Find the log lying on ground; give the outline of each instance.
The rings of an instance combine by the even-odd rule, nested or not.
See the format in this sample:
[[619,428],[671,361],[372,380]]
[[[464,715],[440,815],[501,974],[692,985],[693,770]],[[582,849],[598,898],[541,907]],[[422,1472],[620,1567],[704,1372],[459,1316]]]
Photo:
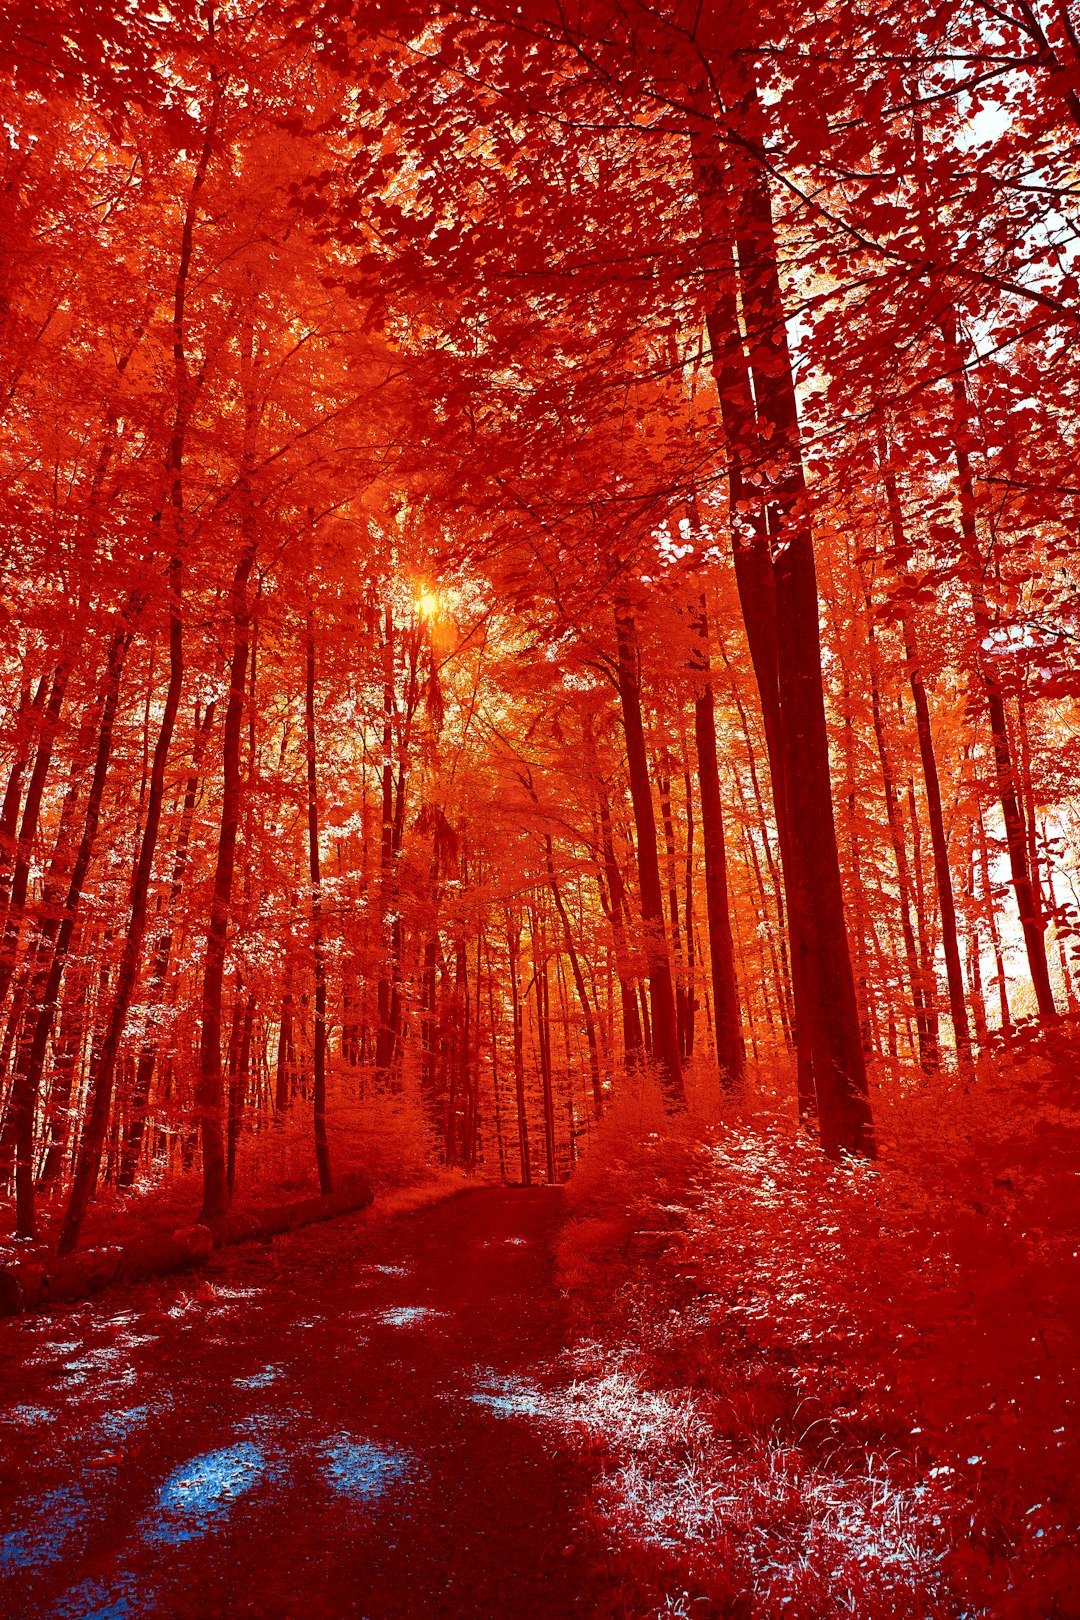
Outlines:
[[11,1315],[25,1309],[89,1297],[120,1279],[128,1283],[199,1267],[207,1261],[212,1248],[212,1235],[205,1226],[192,1226],[176,1230],[171,1236],[138,1240],[127,1245],[98,1248],[60,1258],[49,1258],[32,1262],[17,1262],[0,1268],[0,1314]]
[[374,1195],[368,1183],[361,1175],[342,1177],[339,1187],[334,1192],[259,1211],[258,1219],[264,1236],[278,1235],[311,1224],[362,1209],[371,1204]]
[[213,1226],[195,1225],[178,1229],[171,1236],[140,1239],[121,1247],[103,1247],[59,1259],[41,1255],[0,1266],[0,1317],[56,1302],[89,1297],[116,1281],[131,1283],[205,1266],[214,1247],[273,1237],[304,1226],[363,1209],[372,1202],[373,1192],[363,1176],[344,1177],[337,1191],[254,1212],[232,1214]]
[[206,1225],[193,1225],[176,1230],[169,1238],[139,1240],[125,1246],[122,1252],[120,1276],[124,1282],[133,1283],[158,1275],[166,1275],[196,1268],[206,1263],[212,1251],[214,1237]]
[[251,1213],[237,1212],[212,1225],[215,1246],[224,1246],[260,1238],[264,1239],[283,1234],[304,1226],[363,1209],[372,1202],[373,1192],[363,1176],[353,1175],[342,1178],[338,1188],[330,1194],[315,1196]]
[[263,1237],[263,1229],[260,1217],[252,1213],[236,1212],[210,1224],[214,1246],[219,1247],[238,1244]]

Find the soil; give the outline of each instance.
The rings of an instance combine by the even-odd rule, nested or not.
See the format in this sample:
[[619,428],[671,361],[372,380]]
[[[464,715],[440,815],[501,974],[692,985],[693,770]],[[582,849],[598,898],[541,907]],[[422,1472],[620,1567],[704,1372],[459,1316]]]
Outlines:
[[358,1215],[222,1254],[210,1276],[165,1279],[1,1328],[0,1613],[43,1620],[121,1620],[134,1616],[380,1617],[384,1616],[533,1617],[638,1613],[629,1580],[589,1512],[598,1462],[530,1413],[529,1389],[552,1379],[567,1325],[552,1273],[550,1241],[564,1215],[559,1190],[481,1188],[380,1224]]

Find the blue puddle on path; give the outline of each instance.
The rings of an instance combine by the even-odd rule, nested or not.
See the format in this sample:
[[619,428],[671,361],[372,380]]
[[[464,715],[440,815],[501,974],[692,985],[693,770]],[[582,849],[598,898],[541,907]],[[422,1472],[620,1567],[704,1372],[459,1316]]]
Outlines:
[[[155,1561],[169,1548],[183,1559],[198,1542],[223,1532],[235,1506],[261,1487],[287,1485],[293,1466],[307,1458],[324,1490],[361,1513],[363,1522],[423,1473],[421,1460],[414,1450],[340,1431],[307,1433],[294,1412],[294,1426],[287,1429],[271,1417],[248,1419],[249,1438],[236,1436],[230,1443],[195,1455],[174,1467],[154,1490],[126,1536],[122,1535],[111,1574],[80,1578],[51,1600],[39,1601],[32,1611],[16,1609],[2,1612],[29,1613],[54,1620],[128,1620],[160,1612],[159,1572],[145,1565],[140,1547]],[[89,1492],[78,1483],[53,1489],[25,1505],[23,1523],[0,1537],[0,1575],[20,1583],[80,1560],[86,1551],[92,1506]],[[113,1413],[102,1427],[122,1443],[134,1428],[142,1428],[148,1415],[146,1408],[132,1408]]]
[[72,1541],[83,1525],[89,1504],[85,1493],[78,1486],[63,1486],[47,1492],[32,1505],[28,1523],[0,1536],[0,1575],[10,1575],[20,1571],[34,1571],[53,1564],[68,1554]]
[[147,1540],[177,1544],[206,1534],[215,1516],[256,1484],[264,1471],[265,1459],[262,1449],[248,1440],[234,1445],[200,1455],[174,1469],[159,1490],[157,1504],[160,1516],[147,1533]]
[[368,1505],[377,1501],[395,1486],[404,1482],[415,1470],[417,1460],[415,1454],[403,1448],[383,1446],[367,1441],[354,1441],[343,1437],[330,1444],[324,1451],[327,1475],[331,1483],[341,1494],[358,1503]]

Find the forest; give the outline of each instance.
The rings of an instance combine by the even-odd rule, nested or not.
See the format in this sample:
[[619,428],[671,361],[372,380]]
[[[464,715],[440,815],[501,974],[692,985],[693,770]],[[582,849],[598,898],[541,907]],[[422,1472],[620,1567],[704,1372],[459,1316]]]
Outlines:
[[[1076,1404],[1080,852],[1080,17],[1066,0],[482,0],[4,1],[0,21],[0,1278],[6,1383],[37,1390],[0,1417],[12,1614],[910,1616],[1080,1617]],[[255,1592],[260,1493],[285,1490],[282,1460],[213,1498],[234,1528],[141,1529],[106,1579],[85,1522],[33,1532],[46,1478],[71,1491],[73,1446],[118,1412],[171,1332],[216,1333],[194,1389],[224,1400],[229,1322],[253,1354],[357,1275],[354,1240],[371,1276],[432,1266],[428,1306],[386,1304],[377,1330],[403,1340],[408,1309],[450,1322],[454,1271],[494,1346],[466,1352],[504,1380],[470,1385],[482,1444],[562,1448],[580,1496],[567,1549],[521,1542],[539,1587],[457,1586],[457,1608],[434,1595],[474,1533],[472,1496],[433,1529],[432,1589],[291,1587],[299,1551]],[[122,1329],[120,1293],[46,1312],[51,1275],[99,1283],[123,1244],[233,1244],[286,1199],[317,1201],[342,1220],[212,1262],[208,1281],[140,1281],[139,1325]],[[44,1439],[46,1335],[107,1346]],[[148,1467],[130,1423],[105,1452],[118,1524]],[[274,1249],[288,1276],[261,1327],[241,1287]],[[350,1354],[326,1314],[325,1395]],[[536,1269],[479,1282],[496,1244]],[[399,1487],[387,1451],[359,1518]],[[429,1345],[408,1377],[436,1378]]]

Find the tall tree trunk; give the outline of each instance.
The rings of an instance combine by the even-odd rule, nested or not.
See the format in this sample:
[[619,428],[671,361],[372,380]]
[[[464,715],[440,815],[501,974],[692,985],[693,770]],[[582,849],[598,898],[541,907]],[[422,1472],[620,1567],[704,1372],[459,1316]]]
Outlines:
[[684,729],[682,737],[683,786],[686,811],[686,830],[683,879],[684,909],[686,941],[686,1021],[684,1033],[684,1056],[689,1059],[693,1058],[696,1028],[697,996],[696,934],[694,908],[695,821],[693,791],[687,737]]
[[536,993],[534,1000],[537,1028],[537,1042],[541,1077],[544,1121],[546,1176],[548,1184],[554,1184],[556,1179],[556,1141],[550,1029],[550,982],[546,940],[538,913],[534,910],[531,917],[532,925],[533,980]]
[[988,649],[994,629],[984,587],[984,560],[979,546],[976,499],[968,449],[970,434],[968,397],[954,314],[942,324],[952,371],[953,450],[958,474],[962,548],[965,562],[974,624],[973,662],[982,687],[991,729],[996,784],[1003,814],[1011,874],[1039,1016],[1053,1020],[1057,1012],[1051,988],[1045,942],[1045,926],[1028,860],[1024,823],[1013,766],[1003,691]]
[[603,1111],[604,1101],[601,1080],[596,1025],[592,1004],[588,995],[569,919],[556,876],[551,835],[545,835],[546,862],[552,896],[562,927],[564,943],[584,1021],[589,1055],[590,1077],[595,1114],[598,1119]]
[[393,1059],[393,988],[392,979],[393,925],[388,918],[393,906],[394,828],[394,788],[393,754],[395,703],[395,642],[392,609],[388,606],[385,610],[383,642],[383,723],[381,787],[380,900],[383,954],[377,991],[379,1020],[376,1042],[376,1074],[385,1083],[389,1076]]
[[714,697],[710,674],[707,608],[703,594],[697,618],[698,643],[693,661],[699,682],[695,698],[695,733],[705,869],[706,909],[708,920],[715,1045],[721,1081],[726,1089],[741,1091],[745,1078],[745,1055],[740,1022],[727,880],[726,855],[716,737]]
[[32,694],[28,684],[23,685],[15,727],[15,751],[0,811],[0,916],[6,911],[11,870],[15,859],[22,779],[29,756],[35,728],[39,721],[49,683],[48,674],[42,674]]
[[816,1014],[806,963],[811,942],[800,939],[807,925],[797,900],[796,857],[789,813],[778,666],[776,597],[765,503],[754,481],[756,461],[769,453],[761,450],[748,362],[741,333],[735,286],[737,273],[726,198],[727,183],[707,140],[694,138],[694,156],[704,231],[702,253],[713,274],[711,303],[705,316],[728,453],[728,497],[734,568],[743,621],[760,702],[784,882],[795,1031],[799,1114],[808,1127],[818,1112],[814,1065]]
[[[502,1117],[498,1036],[495,996],[495,976],[492,961],[490,942],[485,932],[480,935],[487,960],[487,991],[491,1060],[491,1069],[494,1119],[500,1180],[505,1182],[507,1178],[506,1155]],[[478,955],[478,987],[479,983],[479,959]]]
[[[973,1061],[959,946],[955,902],[931,719],[911,607],[904,601],[901,619],[903,629],[908,679],[912,695],[928,811],[949,995],[950,1012],[958,1061],[966,1069]],[[895,552],[903,583],[909,552],[897,480],[882,430],[878,439],[878,458],[885,489]]]
[[1002,1031],[1007,1035],[1012,1031],[1012,1023],[1000,936],[997,921],[996,900],[990,874],[988,845],[981,807],[976,801],[976,820],[983,894],[995,963]]
[[[196,704],[194,743],[174,851],[170,886],[164,909],[165,924],[155,943],[146,995],[147,1009],[152,1017],[163,1005],[172,955],[176,912],[182,893],[187,870],[190,841],[202,759],[214,717],[215,705],[211,700],[201,718]],[[157,1056],[157,1037],[148,1032],[139,1050],[129,1121],[117,1177],[117,1186],[127,1189],[133,1185],[144,1137],[146,1116]]]
[[787,805],[801,918],[798,935],[813,1012],[814,1075],[822,1146],[829,1155],[874,1153],[873,1127],[845,916],[833,810],[821,660],[817,582],[802,460],[796,397],[778,271],[770,197],[764,172],[755,165],[744,173],[738,246],[740,287],[757,411],[776,468],[768,493],[768,523],[773,556],[778,684],[780,697]]
[[84,816],[83,831],[69,881],[63,913],[47,977],[38,1002],[32,1040],[18,1071],[13,1092],[16,1138],[16,1212],[18,1236],[32,1238],[35,1232],[34,1147],[35,1113],[48,1044],[52,1030],[61,980],[77,917],[79,903],[95,845],[106,778],[111,755],[114,728],[124,664],[137,619],[144,605],[144,597],[131,595],[112,638],[107,659],[102,716],[93,771]]
[[873,609],[864,585],[864,599],[867,615],[868,647],[871,682],[871,711],[885,800],[887,824],[897,877],[900,925],[919,1048],[920,1066],[925,1074],[935,1073],[939,1065],[936,1015],[933,984],[925,982],[912,916],[913,890],[895,777],[882,710],[880,656],[873,623]]
[[40,1191],[47,1192],[60,1176],[71,1131],[72,1115],[71,1099],[84,1042],[87,1022],[87,1003],[91,978],[86,939],[76,954],[77,966],[73,968],[71,952],[64,980],[64,1002],[53,1058],[47,1114],[48,1144],[44,1165],[39,1180]]
[[322,920],[322,905],[316,752],[314,607],[309,602],[306,643],[305,732],[309,850],[312,922],[312,945],[315,991],[313,1069],[313,1114],[315,1153],[321,1193],[325,1195],[331,1192],[333,1183],[326,1123],[326,1017],[327,993]]
[[512,921],[507,911],[507,940],[513,1034],[513,1056],[520,1164],[522,1185],[529,1187],[532,1183],[525,1088],[523,1011],[519,979],[520,925],[516,918]]
[[655,820],[641,708],[635,624],[628,606],[619,604],[615,612],[618,653],[618,680],[627,753],[636,837],[644,949],[649,970],[653,1051],[667,1105],[674,1110],[685,1107],[675,999],[665,927]]
[[70,1195],[59,1237],[59,1253],[68,1254],[77,1244],[85,1214],[94,1192],[108,1126],[116,1062],[137,979],[146,924],[148,895],[164,800],[166,767],[180,701],[184,673],[181,608],[182,560],[178,549],[169,565],[170,609],[170,672],[162,716],[154,752],[144,826],[131,886],[128,922],[104,1038],[91,1071],[87,1102],[88,1116],[79,1151]]
[[615,853],[610,806],[606,783],[601,773],[590,722],[583,724],[583,737],[587,765],[593,778],[598,802],[604,875],[606,879],[606,895],[601,882],[601,903],[611,923],[620,993],[624,1055],[627,1068],[632,1071],[640,1062],[643,1045],[642,1030],[626,935],[624,886]]
[[221,813],[205,953],[199,1067],[195,1101],[195,1118],[199,1127],[203,1164],[203,1199],[199,1220],[211,1224],[223,1218],[229,1207],[223,1109],[221,1030],[224,973],[242,795],[241,747],[250,628],[248,586],[259,543],[252,514],[233,576],[230,595],[233,636],[228,695],[222,737],[223,778]]
[[687,1002],[685,970],[680,919],[677,858],[672,807],[670,775],[670,758],[666,755],[661,758],[657,776],[668,883],[668,915],[671,931],[671,952],[675,969],[676,1020],[680,1059],[686,1059],[686,1030]]
[[8,894],[3,938],[0,942],[0,1004],[4,1000],[16,966],[33,851],[46,781],[51,762],[59,720],[74,660],[74,646],[69,646],[61,656],[51,681],[48,698],[43,711],[34,762],[27,790],[12,867],[11,884]]

